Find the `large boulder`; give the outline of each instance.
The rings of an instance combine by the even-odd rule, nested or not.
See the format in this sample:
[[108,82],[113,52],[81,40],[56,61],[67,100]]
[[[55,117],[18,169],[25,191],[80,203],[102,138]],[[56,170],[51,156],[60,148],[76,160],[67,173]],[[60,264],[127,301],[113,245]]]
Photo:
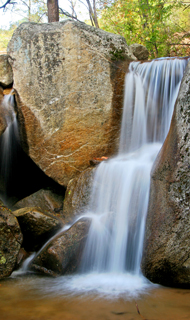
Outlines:
[[90,224],[90,220],[86,218],[78,221],[74,224],[68,229],[60,234],[49,242],[39,253],[33,260],[31,265],[31,269],[43,273],[54,276],[62,275],[66,273],[72,273],[76,270],[80,263]]
[[8,61],[8,56],[7,54],[3,54],[1,55],[0,56],[0,85],[3,85],[3,87],[6,87],[11,85],[13,81],[13,74],[11,66]]
[[62,195],[58,194],[52,190],[48,189],[41,189],[36,192],[26,197],[19,201],[13,206],[12,210],[16,210],[27,207],[36,207],[40,208],[42,212],[47,212],[51,214],[58,214],[62,211],[63,207],[64,194]]
[[67,20],[66,21],[49,24],[24,23],[17,28],[8,46],[8,52],[14,75],[14,87],[17,92],[18,118],[20,125],[22,144],[24,149],[38,166],[50,177],[65,187],[71,179],[75,177],[89,166],[89,160],[93,158],[113,154],[118,147],[121,112],[123,100],[123,89],[125,73],[131,60],[137,60],[131,52],[124,38],[78,22]]
[[51,237],[59,230],[61,229],[63,224],[61,220],[47,213],[43,213],[39,208],[33,207],[24,208],[13,211],[14,216],[16,217],[19,223],[23,236],[23,246],[26,251],[38,251],[45,243]]
[[190,62],[189,60],[186,70],[180,89],[173,116],[169,133],[152,169],[150,199],[147,219],[144,250],[142,262],[142,270],[146,277],[152,281],[165,285],[173,286],[190,287],[190,191],[190,98]]
[[19,253],[21,246],[23,238],[17,219],[15,217],[7,207],[0,201],[0,279],[2,279],[9,276],[12,272],[13,271],[17,261],[17,257]]
[[94,174],[96,169],[94,168],[89,168],[85,170],[79,175],[79,176],[71,180],[68,185],[67,188],[64,201],[63,212],[64,220],[68,223],[88,209],[88,205],[90,201],[90,196],[93,182]]

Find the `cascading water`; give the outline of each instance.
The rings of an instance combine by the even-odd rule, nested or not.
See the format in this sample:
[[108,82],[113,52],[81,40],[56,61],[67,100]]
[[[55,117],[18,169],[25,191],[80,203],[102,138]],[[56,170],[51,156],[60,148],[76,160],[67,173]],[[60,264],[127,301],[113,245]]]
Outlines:
[[125,97],[120,142],[119,152],[118,156],[106,162],[101,163],[96,172],[94,182],[91,199],[92,225],[89,233],[81,267],[83,271],[110,272],[122,273],[127,271],[136,274],[140,274],[140,268],[146,216],[149,196],[150,174],[153,162],[168,132],[175,102],[183,74],[186,64],[185,60],[176,59],[174,60],[157,60],[141,64],[135,62],[131,63],[129,72],[126,76],[125,87]]
[[0,149],[1,153],[0,162],[0,175],[1,179],[0,184],[0,196],[5,203],[11,202],[9,193],[10,181],[14,168],[13,164],[16,160],[18,152],[19,134],[18,129],[18,125],[16,115],[14,108],[14,96],[11,94],[5,95],[1,106],[7,126],[6,130],[4,132],[0,138]]
[[94,290],[100,293],[112,295],[123,293],[134,294],[150,285],[143,276],[140,268],[143,246],[144,233],[149,196],[150,180],[150,172],[154,161],[168,132],[174,107],[182,77],[187,63],[186,59],[161,59],[145,63],[131,62],[129,72],[126,76],[125,87],[125,96],[121,132],[119,152],[115,158],[102,162],[98,167],[95,174],[91,197],[90,208],[86,215],[91,217],[92,221],[82,259],[79,276],[71,277],[64,285],[66,290],[88,292]]
[[62,277],[57,280],[52,280],[47,293],[88,293],[92,291],[108,296],[116,296],[125,294],[131,298],[151,285],[143,276],[140,268],[143,246],[144,234],[149,197],[150,179],[150,172],[154,161],[168,132],[175,102],[183,74],[187,63],[187,59],[161,59],[145,63],[131,62],[129,72],[126,76],[125,87],[125,95],[120,140],[119,153],[115,158],[102,162],[98,167],[96,171],[91,195],[90,208],[83,216],[89,216],[92,220],[91,225],[84,250],[79,272],[75,275]]

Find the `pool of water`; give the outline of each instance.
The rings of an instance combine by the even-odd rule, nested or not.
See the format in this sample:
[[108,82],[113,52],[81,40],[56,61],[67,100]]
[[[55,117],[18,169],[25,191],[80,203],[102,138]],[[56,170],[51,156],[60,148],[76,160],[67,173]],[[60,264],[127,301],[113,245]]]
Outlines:
[[45,277],[38,276],[31,274],[32,275],[19,276],[0,281],[0,319],[5,320],[86,320],[84,319],[93,320],[97,319],[104,320],[134,320],[138,319],[151,320],[190,320],[190,290],[167,288],[160,286],[149,286],[144,290],[135,295],[126,292],[117,296],[108,293],[104,296],[100,293],[89,291],[85,294],[73,289],[73,292],[64,289],[64,277],[54,279]]

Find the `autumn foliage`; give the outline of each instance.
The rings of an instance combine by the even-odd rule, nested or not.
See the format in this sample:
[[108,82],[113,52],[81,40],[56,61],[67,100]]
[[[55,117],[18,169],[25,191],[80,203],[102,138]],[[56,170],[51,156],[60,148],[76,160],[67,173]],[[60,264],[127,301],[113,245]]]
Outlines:
[[164,56],[189,55],[190,47],[189,41],[190,39],[190,8],[186,8],[182,1],[147,0],[108,0],[101,3],[100,24],[101,28],[107,31],[119,34],[125,37],[128,44],[139,43],[146,46],[149,51],[152,58]]

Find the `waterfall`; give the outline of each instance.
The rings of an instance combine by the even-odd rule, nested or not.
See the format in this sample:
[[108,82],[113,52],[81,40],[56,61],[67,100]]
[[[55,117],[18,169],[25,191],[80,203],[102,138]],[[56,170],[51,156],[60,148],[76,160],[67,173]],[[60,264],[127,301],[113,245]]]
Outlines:
[[18,124],[14,107],[15,107],[14,100],[14,95],[10,94],[9,95],[5,95],[1,106],[7,126],[6,130],[3,133],[0,138],[0,149],[1,153],[0,162],[0,197],[4,203],[15,201],[10,199],[11,178],[15,169],[14,162],[15,164],[17,159],[19,139]]
[[0,112],[3,117],[3,121],[7,123],[7,128],[0,137],[0,198],[10,209],[18,201],[35,192],[42,188],[50,187],[64,195],[65,189],[59,185],[45,174],[32,160],[22,148],[19,133],[17,115],[15,111],[16,108],[14,96],[13,94],[3,96],[3,100],[0,105]]
[[85,246],[78,274],[70,276],[64,276],[60,279],[51,282],[51,287],[48,287],[48,292],[52,292],[81,293],[97,292],[104,295],[115,296],[126,294],[132,297],[150,286],[150,282],[142,276],[140,265],[142,256],[144,236],[149,197],[150,181],[150,174],[153,163],[165,139],[169,129],[175,103],[185,68],[187,64],[187,59],[173,58],[175,59],[160,59],[145,63],[135,62],[131,63],[125,79],[125,92],[119,149],[118,156],[101,163],[96,169],[88,211],[81,216],[91,217],[92,221]]
[[129,72],[126,76],[125,85],[125,96],[121,131],[119,152],[116,157],[100,164],[96,171],[91,198],[90,210],[92,218],[92,222],[83,256],[81,268],[82,272],[117,272],[121,273],[128,272],[138,275],[141,273],[140,266],[143,246],[143,242],[147,209],[149,197],[150,175],[151,168],[157,154],[161,147],[168,132],[173,112],[174,105],[186,64],[186,60],[177,59],[171,60],[155,60],[146,63],[132,62],[129,68]]
[[125,93],[119,151],[116,157],[101,163],[98,167],[95,174],[91,196],[90,209],[86,214],[91,217],[92,221],[82,259],[80,269],[80,275],[71,281],[68,287],[77,290],[96,290],[103,293],[124,292],[141,289],[149,283],[141,273],[140,266],[143,248],[143,243],[149,196],[150,180],[150,172],[154,161],[165,139],[169,129],[172,115],[180,84],[187,63],[186,59],[158,59],[147,63],[131,62],[125,81]]

